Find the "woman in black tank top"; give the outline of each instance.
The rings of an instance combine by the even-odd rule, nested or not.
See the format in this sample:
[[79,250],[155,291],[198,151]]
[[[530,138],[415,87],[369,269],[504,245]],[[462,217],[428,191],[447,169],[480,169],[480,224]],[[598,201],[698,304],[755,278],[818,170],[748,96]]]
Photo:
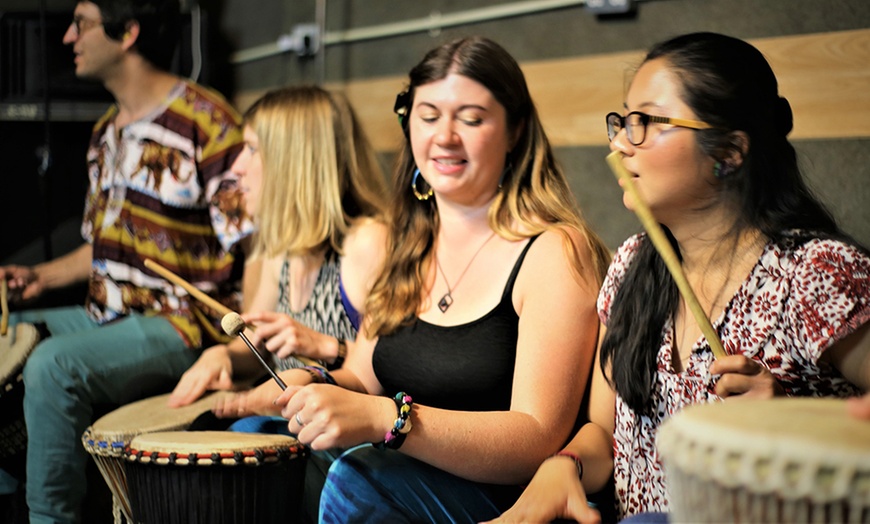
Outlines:
[[316,450],[373,443],[351,449],[332,464],[322,493],[319,519],[324,522],[472,522],[491,518],[510,505],[541,462],[560,449],[573,428],[589,374],[599,327],[594,303],[607,262],[607,250],[579,216],[562,170],[556,165],[518,64],[503,48],[486,39],[474,37],[454,41],[431,51],[410,73],[409,89],[397,97],[396,110],[407,138],[396,170],[387,259],[367,299],[361,331],[342,368],[331,375],[311,370],[310,382],[328,382],[285,391],[277,401],[299,440]]

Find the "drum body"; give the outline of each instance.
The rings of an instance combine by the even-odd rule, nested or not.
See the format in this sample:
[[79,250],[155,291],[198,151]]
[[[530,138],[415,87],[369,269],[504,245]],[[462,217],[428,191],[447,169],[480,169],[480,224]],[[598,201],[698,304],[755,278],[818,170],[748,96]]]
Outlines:
[[657,445],[666,470],[671,512],[674,522],[843,522],[870,522],[870,422],[849,418],[844,401],[835,399],[801,398],[786,398],[770,400],[741,400],[691,406],[664,423],[659,430]]
[[225,392],[217,392],[206,396],[189,405],[172,409],[168,405],[169,394],[160,395],[128,404],[117,409],[100,418],[83,433],[82,440],[84,447],[93,457],[113,496],[115,521],[120,522],[121,512],[129,521],[132,515],[127,494],[127,483],[124,464],[124,451],[134,437],[145,433],[186,429],[200,415],[210,410],[220,396],[228,394]]
[[23,478],[26,458],[27,437],[23,413],[23,401],[24,391],[22,372],[27,359],[41,338],[35,325],[24,323],[18,323],[4,336],[0,336],[0,468],[19,478]]
[[125,454],[133,522],[144,524],[232,524],[297,522],[301,504],[307,449],[290,436],[216,431],[150,433],[134,438]]

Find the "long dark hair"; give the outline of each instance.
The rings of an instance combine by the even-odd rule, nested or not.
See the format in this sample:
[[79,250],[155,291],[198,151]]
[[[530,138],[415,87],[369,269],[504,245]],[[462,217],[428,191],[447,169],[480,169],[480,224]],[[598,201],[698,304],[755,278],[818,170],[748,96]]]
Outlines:
[[[845,238],[831,215],[813,195],[802,178],[795,150],[786,137],[792,128],[792,113],[788,100],[779,96],[776,78],[764,56],[753,46],[739,39],[715,33],[693,33],[670,39],[653,47],[644,60],[665,59],[682,83],[681,98],[700,118],[714,128],[696,132],[702,152],[721,160],[740,145],[734,143],[734,131],[745,132],[749,143],[741,165],[721,180],[720,189],[737,203],[739,214],[736,230],[756,229],[772,241],[779,241],[788,230],[799,229],[813,235],[832,238]],[[655,386],[657,355],[665,323],[678,309],[680,294],[664,263],[646,237],[636,253],[612,304],[608,327],[601,349],[601,365],[620,397],[637,413],[649,415],[651,396]]]

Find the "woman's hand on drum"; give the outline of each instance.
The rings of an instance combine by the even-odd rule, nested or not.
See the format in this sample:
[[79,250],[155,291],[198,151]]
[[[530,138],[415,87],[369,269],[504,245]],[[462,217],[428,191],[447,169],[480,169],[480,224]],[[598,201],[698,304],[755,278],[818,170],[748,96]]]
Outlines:
[[11,265],[0,267],[0,279],[6,279],[11,301],[28,300],[35,298],[42,294],[43,290],[43,286],[36,272],[31,267]]
[[184,373],[170,396],[168,403],[169,407],[178,407],[187,405],[199,399],[208,390],[229,390],[233,388],[232,378],[233,374],[232,361],[225,345],[218,345],[204,350],[196,362]]
[[263,415],[276,416],[280,414],[280,405],[276,405],[276,400],[281,393],[280,387],[271,379],[254,388],[247,391],[220,398],[213,411],[218,418],[232,418],[256,415]]
[[495,523],[528,522],[548,522],[560,518],[572,519],[582,523],[600,523],[600,514],[594,509],[588,506],[585,491],[579,479],[577,467],[571,457],[551,457],[542,464],[531,481],[515,504],[503,514],[490,522]]
[[709,371],[714,375],[721,375],[716,385],[716,394],[722,398],[734,396],[740,396],[744,398],[770,398],[783,395],[784,390],[770,371],[757,361],[742,355],[730,355],[718,358],[711,364]]
[[368,442],[382,442],[387,431],[391,428],[397,417],[396,405],[390,398],[354,392],[328,384],[312,384],[304,387],[288,387],[275,402],[280,405],[285,405],[280,414],[289,420],[289,430],[297,435],[298,440],[316,450],[322,450],[334,447],[347,447]]
[[246,324],[255,326],[256,330],[250,338],[255,347],[264,347],[279,358],[285,359],[296,354],[318,360],[330,361],[336,356],[325,349],[329,342],[333,342],[334,338],[315,331],[301,324],[288,315],[280,313],[267,311],[243,314],[242,317]]

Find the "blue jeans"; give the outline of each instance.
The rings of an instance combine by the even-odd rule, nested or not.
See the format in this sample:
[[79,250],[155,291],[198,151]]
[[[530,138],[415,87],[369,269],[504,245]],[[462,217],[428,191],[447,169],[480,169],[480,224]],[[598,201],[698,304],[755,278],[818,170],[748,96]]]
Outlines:
[[[298,518],[288,518],[288,522],[294,522],[298,520],[307,523],[317,522],[321,492],[330,466],[343,450],[334,448],[329,450],[317,451],[311,451],[306,464],[303,498]],[[228,427],[230,431],[254,433],[282,434],[294,437],[297,436],[289,431],[288,421],[280,417],[258,416],[241,418]]]
[[349,450],[332,463],[321,495],[320,508],[320,521],[324,523],[403,522],[414,523],[474,523],[494,518],[513,504],[521,492],[519,486],[499,486],[477,483],[463,479],[393,450],[380,450],[366,444]]
[[24,416],[28,434],[26,495],[31,524],[77,522],[81,503],[86,491],[86,465],[89,458],[81,442],[82,433],[91,424],[95,405],[121,405],[171,390],[182,374],[197,359],[198,353],[187,348],[179,334],[165,318],[133,315],[105,325],[96,324],[81,306],[20,312],[11,316],[10,325],[19,322],[44,323],[52,335],[38,344],[24,366]]

